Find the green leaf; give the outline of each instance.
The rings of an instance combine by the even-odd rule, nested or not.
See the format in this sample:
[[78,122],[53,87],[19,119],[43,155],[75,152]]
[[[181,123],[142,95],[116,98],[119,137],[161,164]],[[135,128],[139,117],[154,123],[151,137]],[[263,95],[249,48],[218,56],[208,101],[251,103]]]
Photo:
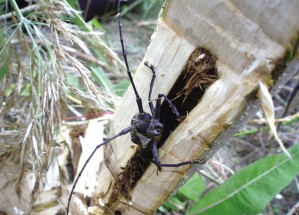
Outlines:
[[127,79],[125,79],[121,81],[115,86],[115,91],[116,95],[121,96],[121,97],[124,96],[125,93],[130,84],[130,81]]
[[240,132],[235,133],[234,136],[235,137],[241,138],[251,136],[249,135],[255,134],[260,130],[257,129],[250,129],[252,130],[247,130]]
[[180,188],[178,192],[186,197],[191,200],[196,201],[198,200],[204,191],[205,189],[205,185],[203,181],[201,176],[197,173],[185,184],[185,185]]
[[[0,80],[2,80],[5,76],[8,71],[9,67],[8,68],[8,63],[3,60],[3,61],[0,62]],[[6,59],[6,57],[0,56],[2,59]]]
[[21,92],[21,96],[30,96],[32,91],[31,86],[30,84],[26,84],[26,85],[22,87]]
[[104,88],[107,93],[114,93],[113,85],[109,79],[106,74],[101,67],[96,67],[98,68],[92,67],[91,66],[92,77]]
[[176,211],[183,210],[186,204],[186,202],[182,201],[180,198],[175,195],[176,196],[171,196],[164,204],[163,206],[167,208],[167,210]]
[[80,84],[80,78],[77,76],[70,74],[67,76],[67,84],[73,87],[81,89],[82,88]]
[[80,10],[79,4],[78,0],[68,0],[66,1],[70,4],[68,5],[72,5],[70,6],[73,7],[75,9]]
[[103,27],[98,20],[98,19],[95,18],[91,20],[92,25],[101,31],[104,31],[104,28]]
[[167,201],[159,208],[159,211],[165,213],[170,210],[173,211],[181,211],[185,209],[187,204],[190,203],[190,200],[197,201],[200,197],[202,193],[205,189],[205,185],[203,181],[201,176],[199,174],[195,174],[187,183],[182,186],[174,196],[169,197]]
[[262,212],[267,205],[272,199],[277,194],[292,181],[299,172],[299,144],[295,145],[289,149],[293,159],[288,158],[284,153],[282,153],[264,158],[246,167],[241,170],[220,186],[207,194],[203,199],[198,202],[189,210],[189,214],[205,214],[209,215],[214,214],[228,214],[232,215],[236,214],[257,214]]
[[[90,27],[84,20],[81,14],[80,14],[76,12],[70,12],[72,13],[68,15],[70,16],[65,17],[65,19],[70,19],[67,21],[69,21],[74,24],[80,27],[81,29],[81,30],[89,32],[92,31],[91,25]],[[68,4],[72,7],[77,10],[81,10],[79,4],[78,0],[67,0]]]
[[0,53],[0,80],[2,80],[5,76],[9,69],[9,62],[7,49],[3,49],[4,40],[5,40],[2,34],[1,33],[0,40],[0,48],[1,46]]

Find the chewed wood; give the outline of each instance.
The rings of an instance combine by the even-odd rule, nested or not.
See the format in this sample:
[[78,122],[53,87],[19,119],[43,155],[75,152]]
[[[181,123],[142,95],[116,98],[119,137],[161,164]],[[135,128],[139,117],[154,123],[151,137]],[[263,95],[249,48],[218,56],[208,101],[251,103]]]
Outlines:
[[[143,101],[147,100],[152,74],[144,64],[146,60],[156,67],[156,79],[151,98],[157,98],[160,92],[168,95],[180,76],[194,50],[199,47],[205,49],[216,59],[215,66],[219,79],[210,85],[196,105],[174,131],[170,133],[164,144],[157,152],[161,163],[176,163],[200,158],[203,154],[207,154],[212,149],[215,138],[229,126],[242,111],[248,95],[255,92],[260,81],[266,84],[271,83],[271,73],[276,69],[276,65],[284,60],[288,44],[298,39],[299,4],[297,0],[266,1],[266,3],[237,1],[172,0],[167,1],[162,18],[158,20],[157,27],[144,58],[137,70],[134,79],[139,94]],[[176,169],[165,167],[157,176],[157,167],[151,163],[127,196],[120,195],[113,199],[113,204],[108,204],[114,189],[107,191],[107,187],[98,186],[96,192],[107,194],[100,197],[96,193],[93,197],[94,202],[102,201],[109,205],[109,210],[123,214],[152,214],[167,198],[180,181],[184,179],[188,170],[187,166]],[[110,181],[111,187],[118,183],[118,178],[130,159],[136,152],[137,146],[130,141],[130,135],[117,138],[105,150],[106,162],[106,170],[99,174],[98,178]],[[124,128],[128,127],[133,116],[139,112],[136,103],[134,90],[130,87],[111,124],[111,135],[115,135]],[[150,112],[148,106],[144,105],[144,112]]]
[[[159,151],[160,162],[173,163],[198,158],[202,154],[209,150],[212,142],[228,125],[232,123],[242,110],[246,100],[246,96],[256,89],[258,81],[268,82],[271,78],[271,72],[275,69],[276,63],[283,59],[287,48],[286,41],[291,42],[297,37],[298,27],[295,23],[299,21],[298,12],[299,4],[296,0],[280,1],[275,6],[271,0],[261,6],[258,2],[228,1],[203,1],[193,0],[187,1],[173,0],[166,3],[162,19],[160,19],[143,61],[148,61],[155,65],[157,69],[156,87],[153,91],[153,99],[161,92],[168,94],[174,84],[181,73],[192,52],[198,47],[203,47],[217,58],[216,67],[220,79],[210,86],[196,107],[190,112],[186,118],[170,136]],[[181,168],[177,171],[170,169],[164,169],[157,177],[155,166],[151,164],[130,194],[132,206],[120,203],[112,209],[120,211],[124,214],[151,214],[161,205],[184,176],[188,168]],[[112,123],[113,131],[119,130],[135,111],[134,104],[129,100],[133,99],[130,88],[120,108],[121,111],[117,112]],[[124,166],[135,150],[128,137],[123,137],[113,143],[114,154],[120,166]],[[139,90],[141,98],[146,98],[151,76],[141,63],[134,78]],[[284,4],[291,8],[286,12],[283,8]],[[122,116],[123,109],[127,112],[128,116]],[[280,20],[280,23],[270,23],[274,20]],[[127,202],[123,198],[118,202]],[[273,26],[273,32],[268,27]],[[262,17],[260,20],[254,17]],[[272,13],[271,17],[266,15]],[[292,17],[291,22],[288,17]],[[289,22],[291,26],[286,26]],[[280,39],[282,34],[284,39]]]

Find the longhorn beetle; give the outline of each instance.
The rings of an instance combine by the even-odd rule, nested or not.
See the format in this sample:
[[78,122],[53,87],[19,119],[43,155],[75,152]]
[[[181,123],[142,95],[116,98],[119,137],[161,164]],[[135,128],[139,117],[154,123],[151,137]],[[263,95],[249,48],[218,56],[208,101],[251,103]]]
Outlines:
[[157,167],[159,172],[161,169],[161,167],[178,167],[191,164],[197,163],[201,163],[200,160],[187,161],[173,164],[165,164],[161,163],[158,157],[158,152],[157,145],[162,137],[163,125],[160,121],[160,117],[161,101],[162,97],[168,103],[176,117],[177,120],[183,120],[179,113],[176,107],[172,104],[171,100],[167,98],[167,96],[163,94],[159,94],[156,100],[156,104],[155,108],[151,98],[152,94],[152,91],[156,76],[156,72],[154,66],[148,63],[149,62],[144,62],[144,65],[149,68],[152,72],[152,78],[150,83],[150,87],[148,97],[148,102],[150,110],[150,113],[145,113],[143,109],[142,100],[139,95],[133,80],[130,69],[128,64],[127,57],[124,45],[122,33],[122,28],[120,20],[120,6],[121,0],[118,0],[117,11],[117,15],[119,31],[120,43],[121,43],[123,59],[124,59],[128,75],[136,97],[136,101],[138,108],[139,112],[132,118],[130,126],[124,129],[120,132],[114,136],[108,139],[101,144],[97,145],[84,164],[77,177],[74,183],[72,188],[68,199],[67,210],[68,215],[71,198],[73,194],[79,179],[90,160],[99,148],[107,144],[111,141],[117,138],[130,132],[131,136],[131,141],[140,146],[143,150],[150,147],[153,157],[153,162]]

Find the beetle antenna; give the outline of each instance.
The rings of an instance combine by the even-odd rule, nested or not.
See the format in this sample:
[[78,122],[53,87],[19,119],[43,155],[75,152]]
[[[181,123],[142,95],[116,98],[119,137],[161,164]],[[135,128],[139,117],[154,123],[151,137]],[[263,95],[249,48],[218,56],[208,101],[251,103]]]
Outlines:
[[127,59],[127,56],[124,45],[122,33],[122,26],[120,20],[120,6],[121,0],[118,0],[118,15],[117,13],[118,21],[119,31],[121,47],[122,47],[122,52],[126,67],[128,76],[129,76],[130,81],[132,85],[136,98],[137,105],[139,110],[139,113],[143,113],[144,112],[143,110],[142,101],[138,93],[134,82],[132,76],[131,71],[130,71]]
[[68,199],[67,208],[67,215],[68,215],[69,211],[70,204],[71,200],[73,194],[79,179],[81,176],[84,170],[91,159],[95,153],[99,148],[120,136],[124,135],[137,128],[134,127],[136,126],[130,126],[130,127],[123,129],[121,132],[114,136],[108,139],[102,143],[96,146],[95,148],[88,158],[85,162],[82,168],[78,174],[78,175],[73,185]]

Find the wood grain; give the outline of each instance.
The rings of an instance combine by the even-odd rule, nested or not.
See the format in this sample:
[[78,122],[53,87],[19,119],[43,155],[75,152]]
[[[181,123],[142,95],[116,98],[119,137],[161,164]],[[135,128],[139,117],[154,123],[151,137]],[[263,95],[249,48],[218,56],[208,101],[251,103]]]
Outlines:
[[[173,131],[159,151],[159,157],[162,163],[175,163],[199,158],[210,150],[213,142],[217,136],[226,129],[243,110],[248,95],[256,90],[260,81],[269,85],[271,81],[271,74],[284,59],[288,46],[292,46],[298,39],[299,21],[299,4],[298,0],[252,1],[190,0],[186,1],[176,0],[168,0],[162,17],[158,21],[157,27],[143,60],[138,68],[134,79],[139,92],[144,101],[144,109],[148,111],[147,99],[151,74],[150,70],[142,62],[147,61],[157,67],[157,77],[153,92],[153,99],[160,93],[168,94],[180,74],[193,50],[199,47],[207,49],[217,60],[218,80],[208,88],[196,107],[191,111],[183,122]],[[129,201],[120,196],[117,202],[110,206],[111,211],[119,211],[123,214],[152,214],[167,198],[180,181],[185,178],[189,167],[173,168],[165,168],[157,175],[155,165],[150,165],[130,194],[131,198],[129,207]],[[130,136],[126,135],[113,142],[106,150],[106,164],[110,170],[106,170],[97,177],[106,179],[113,185],[124,167],[136,150],[136,146],[130,140]],[[111,124],[111,131],[114,135],[124,128],[129,126],[132,117],[138,112],[132,88],[130,87]],[[107,193],[107,186],[99,186],[96,193]],[[109,195],[112,189],[102,199],[109,201]]]

